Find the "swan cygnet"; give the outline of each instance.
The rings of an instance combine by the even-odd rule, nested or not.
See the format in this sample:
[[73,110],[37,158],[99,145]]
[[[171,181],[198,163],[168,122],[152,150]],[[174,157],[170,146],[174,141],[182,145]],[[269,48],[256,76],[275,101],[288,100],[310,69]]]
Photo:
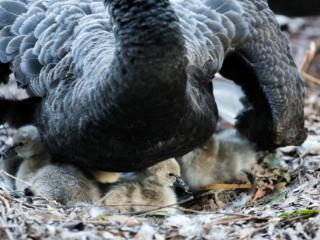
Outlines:
[[20,191],[24,190],[24,189],[29,186],[25,183],[29,183],[39,169],[48,164],[49,164],[51,157],[42,143],[38,129],[32,125],[27,125],[17,129],[17,130],[13,137],[13,146],[14,150],[19,157],[23,159],[20,165],[16,174],[17,179],[16,182],[16,189]]
[[182,176],[192,189],[196,190],[207,185],[218,183],[222,183],[234,181],[241,179],[248,173],[257,161],[257,154],[253,145],[247,140],[241,136],[233,129],[228,129],[211,137],[205,146],[196,149],[180,158],[179,159],[179,164],[180,162]]
[[44,196],[50,200],[54,200],[64,205],[70,206],[80,204],[91,204],[97,201],[101,198],[99,189],[93,180],[90,179],[84,172],[72,165],[64,164],[48,164],[40,169],[33,178],[31,182],[31,190],[35,193]]
[[[74,166],[65,164],[55,164],[51,162],[51,157],[42,143],[38,129],[32,125],[28,125],[18,129],[16,133],[13,137],[14,148],[18,156],[24,159],[23,160],[17,171],[16,189],[22,191],[28,186],[36,194],[40,194],[48,199],[56,201],[66,205],[72,205],[78,203],[92,203],[100,198],[100,194],[97,186],[81,170]],[[27,185],[28,182],[31,185]]]
[[[180,167],[177,161],[173,158],[165,160],[137,173],[136,178],[130,181],[121,182],[114,185],[111,188],[102,199],[103,205],[108,209],[115,209],[121,213],[128,212],[135,212],[152,210],[159,207],[177,203],[177,197],[173,188],[173,186],[177,179],[181,175],[180,171]],[[157,212],[164,212],[169,214],[173,214],[178,211],[173,208],[164,208]]]

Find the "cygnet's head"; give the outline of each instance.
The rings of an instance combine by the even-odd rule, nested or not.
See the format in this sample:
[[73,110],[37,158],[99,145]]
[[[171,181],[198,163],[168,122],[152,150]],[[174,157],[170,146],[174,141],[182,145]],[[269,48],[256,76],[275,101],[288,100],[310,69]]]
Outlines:
[[35,126],[31,125],[27,125],[18,129],[16,133],[14,134],[13,138],[13,142],[15,150],[20,157],[24,158],[28,158],[40,153],[43,149],[43,144],[42,146],[40,135],[38,130]]
[[181,176],[180,167],[177,161],[173,158],[166,160],[156,164],[150,167],[145,171],[147,171],[149,175],[157,177],[161,184],[168,186],[173,186],[176,181],[177,181],[177,177]]

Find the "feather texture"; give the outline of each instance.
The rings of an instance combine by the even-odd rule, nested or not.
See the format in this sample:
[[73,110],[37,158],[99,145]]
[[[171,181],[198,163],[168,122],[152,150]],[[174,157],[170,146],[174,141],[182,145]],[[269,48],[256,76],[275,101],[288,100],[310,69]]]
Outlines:
[[[85,166],[107,170],[126,171],[141,168],[163,159],[183,154],[204,143],[214,131],[217,118],[217,112],[211,85],[206,83],[217,71],[229,77],[233,72],[231,64],[239,60],[230,53],[238,53],[252,71],[252,88],[239,70],[234,80],[243,87],[253,107],[249,113],[240,115],[238,127],[252,140],[260,144],[252,124],[256,121],[250,116],[265,111],[269,113],[259,126],[267,122],[269,127],[256,132],[272,136],[268,140],[267,148],[289,144],[300,144],[304,137],[303,118],[303,85],[289,52],[286,37],[281,33],[265,0],[183,0],[179,1],[157,0],[82,0],[0,0],[0,63],[10,62],[16,81],[32,95],[43,99],[33,113],[33,122],[40,130],[43,139],[55,158]],[[291,126],[292,132],[286,133],[284,127]],[[292,105],[296,105],[289,112],[283,111]]]

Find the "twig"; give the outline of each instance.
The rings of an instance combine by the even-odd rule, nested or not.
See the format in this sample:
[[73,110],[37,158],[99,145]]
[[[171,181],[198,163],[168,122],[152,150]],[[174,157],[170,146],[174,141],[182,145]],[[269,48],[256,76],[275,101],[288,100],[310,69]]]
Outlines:
[[[8,173],[2,169],[0,172],[0,174],[3,174],[17,181],[21,182],[25,184],[29,187],[33,187],[31,186],[33,185],[20,179]],[[50,202],[50,200],[42,194],[38,193],[36,194],[41,197],[47,201],[48,202]]]
[[8,208],[9,210],[10,206],[8,202],[4,197],[0,196],[0,202],[2,202],[2,203],[7,210]]
[[[95,206],[99,207],[155,207],[155,211],[156,210],[173,206],[185,203],[190,201],[194,199],[193,195],[192,197],[191,197],[187,199],[173,204],[161,206],[162,205],[144,204],[113,204],[103,205],[101,206],[101,204]],[[139,212],[132,212],[129,214],[134,214]],[[103,198],[99,200],[96,202],[99,203]],[[82,206],[85,207],[86,207],[86,205]],[[79,206],[80,205],[76,206],[79,207]],[[125,215],[127,214],[122,214]],[[152,209],[151,211],[153,211]],[[80,206],[81,208],[81,205]]]
[[320,79],[314,77],[307,73],[302,71],[301,74],[303,78],[307,81],[311,82],[315,84],[320,85]]
[[179,211],[180,210],[184,212],[186,212],[198,214],[215,214],[214,212],[208,211],[200,211],[186,208],[178,206],[176,207]]
[[314,58],[316,53],[316,45],[314,41],[311,41],[310,44],[309,49],[307,51],[301,67],[301,72],[306,72],[310,64]]
[[194,197],[193,196],[189,197],[189,198],[176,203],[172,204],[165,205],[154,209],[142,211],[133,212],[131,213],[126,213],[122,215],[127,215],[140,216],[149,214],[157,211],[163,209],[177,206],[178,205],[186,203],[194,199]]
[[18,200],[14,198],[13,201],[16,201],[14,202],[18,203],[27,208],[33,209],[37,209],[37,207],[22,201]]
[[308,84],[308,82],[314,84],[320,85],[320,79],[318,79],[314,77],[307,73],[307,70],[309,66],[314,58],[316,54],[316,49],[317,51],[316,45],[314,41],[313,40],[310,44],[309,48],[307,51],[305,56],[301,67],[300,72],[302,76],[305,80]]
[[3,195],[6,199],[10,199],[10,200],[20,204],[25,207],[29,208],[36,209],[36,207],[26,203],[13,197],[9,195],[11,193],[6,192],[2,192],[6,194],[7,195]]
[[33,186],[31,184],[24,181],[20,179],[19,179],[16,177],[8,173],[2,169],[0,172],[0,174],[3,174],[17,181],[21,182],[25,184],[29,187]]
[[[218,219],[217,220],[217,221],[210,223],[214,225],[221,224],[221,225],[226,224],[232,223],[240,221],[244,221],[257,220],[261,220],[259,217],[258,219],[253,216],[254,217],[247,217],[233,216],[229,216],[224,218]],[[264,218],[263,220],[265,220]]]
[[306,219],[314,217],[314,215],[301,215],[303,216],[298,216],[290,218],[283,220],[285,222],[296,222],[297,220]]
[[[154,208],[158,207],[161,207],[161,205],[145,204],[131,204],[127,203],[129,204],[116,204],[100,205],[93,205],[91,206],[104,207],[156,207]],[[84,205],[78,205],[73,208],[78,207],[88,207]]]
[[[12,234],[8,228],[4,228],[4,230],[9,240],[15,240],[15,239]],[[3,225],[5,225],[5,220],[4,222],[3,218],[0,218],[0,223]]]
[[252,215],[243,214],[239,213],[230,213],[220,212],[202,211],[194,210],[181,207],[177,207],[177,209],[181,210],[181,211],[193,213],[200,214],[214,214],[228,216],[239,217],[246,218],[250,218],[260,220],[268,220],[268,217],[263,217]]
[[228,216],[242,217],[245,218],[253,218],[259,220],[267,220],[270,218],[266,217],[262,217],[254,215],[243,214],[239,213],[229,213],[217,212],[217,214],[220,214]]

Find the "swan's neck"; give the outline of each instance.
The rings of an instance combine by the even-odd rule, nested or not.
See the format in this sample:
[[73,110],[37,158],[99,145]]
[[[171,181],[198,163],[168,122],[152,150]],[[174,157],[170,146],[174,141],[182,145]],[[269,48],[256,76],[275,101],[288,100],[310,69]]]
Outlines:
[[[49,113],[46,118],[41,117],[42,128],[50,128],[50,132],[46,136],[46,142],[56,159],[61,159],[65,158],[79,165],[94,168],[115,171],[137,170],[153,164],[158,161],[172,157],[182,155],[206,141],[213,132],[215,124],[216,108],[214,100],[207,90],[200,86],[200,82],[187,73],[187,62],[184,37],[180,30],[178,19],[170,6],[169,0],[108,0],[111,19],[114,29],[115,42],[116,46],[113,59],[106,61],[108,65],[94,66],[97,71],[96,75],[101,76],[101,81],[94,77],[90,82],[90,75],[87,81],[79,81],[74,89],[65,96],[66,101],[62,101],[58,94],[54,96],[60,100],[43,109]],[[71,107],[67,104],[62,105],[69,111],[59,111],[64,114],[54,115],[55,103],[70,103],[71,98]],[[65,129],[65,121],[70,127]]]
[[185,94],[187,76],[185,71],[187,63],[185,56],[184,40],[180,30],[177,17],[171,8],[168,0],[115,0],[109,4],[111,19],[114,25],[116,44],[115,58],[111,66],[111,74],[109,83],[116,88],[112,90],[118,98],[115,102],[126,102],[132,105],[133,101],[137,104],[149,105],[166,104],[165,98],[170,98],[171,106],[174,101],[183,101]]

